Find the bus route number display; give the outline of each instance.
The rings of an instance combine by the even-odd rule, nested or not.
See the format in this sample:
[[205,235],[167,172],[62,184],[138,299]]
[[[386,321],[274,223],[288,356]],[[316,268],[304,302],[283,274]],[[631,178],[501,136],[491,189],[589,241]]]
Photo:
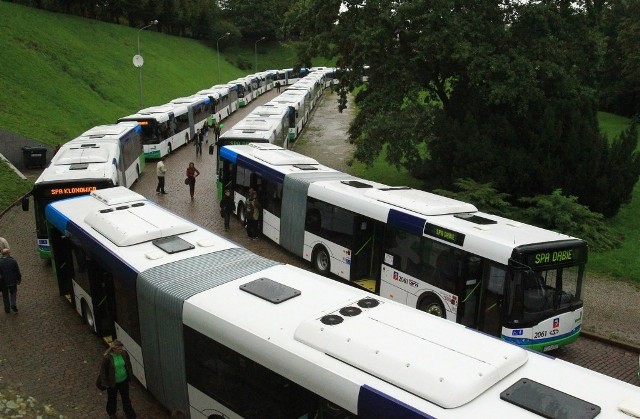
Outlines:
[[424,234],[430,236],[461,246],[464,244],[465,236],[464,234],[429,223],[426,223],[424,230]]
[[58,196],[74,194],[88,194],[93,191],[98,189],[96,186],[77,186],[73,187],[50,188],[50,195],[54,196]]

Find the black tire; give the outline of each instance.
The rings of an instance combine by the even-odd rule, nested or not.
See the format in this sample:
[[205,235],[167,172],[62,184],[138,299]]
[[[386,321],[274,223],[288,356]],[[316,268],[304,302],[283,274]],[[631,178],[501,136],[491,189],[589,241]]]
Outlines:
[[168,145],[168,150],[167,155],[171,155],[171,154],[173,150],[172,151],[172,146],[170,142]]
[[445,309],[442,303],[438,297],[434,295],[429,295],[421,300],[418,306],[418,309],[427,313],[434,315],[438,317],[445,318],[446,314]]
[[82,316],[84,323],[88,325],[88,326],[92,332],[95,332],[95,318],[93,314],[86,301],[84,300],[83,299],[81,304],[82,310]]
[[330,273],[331,265],[330,256],[327,250],[324,246],[319,246],[313,251],[312,261],[313,267],[316,272],[327,277]]
[[239,203],[238,205],[237,212],[237,217],[243,226],[246,225],[246,221],[247,217],[244,204],[243,203]]

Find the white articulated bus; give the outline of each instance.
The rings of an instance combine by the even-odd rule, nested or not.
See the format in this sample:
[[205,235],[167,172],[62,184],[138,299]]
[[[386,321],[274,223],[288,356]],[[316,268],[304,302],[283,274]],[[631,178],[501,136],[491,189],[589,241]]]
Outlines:
[[142,126],[142,140],[144,151],[144,155],[146,159],[159,159],[166,155],[170,154],[175,150],[188,143],[190,139],[191,127],[188,107],[183,105],[169,103],[164,105],[151,107],[138,111],[138,113],[125,117],[119,119],[118,122],[131,121],[136,122]]
[[131,355],[134,375],[166,408],[187,410],[191,419],[228,418],[478,418],[489,417],[512,418],[558,417],[567,418],[629,418],[625,412],[637,412],[640,388],[560,360],[532,352],[458,325],[292,266],[269,261],[166,210],[125,188],[114,188],[50,204],[46,212],[51,229],[56,278],[62,292],[73,293],[72,301],[83,315],[92,310],[93,330],[121,340]]
[[214,87],[197,92],[198,95],[209,96],[215,100],[214,106],[213,119],[209,121],[210,125],[216,122],[220,122],[221,120],[225,119],[232,113],[231,108],[231,101],[228,87]]
[[45,206],[52,201],[89,193],[93,190],[112,187],[118,185],[129,187],[136,181],[144,169],[145,163],[141,139],[142,129],[136,122],[124,122],[119,124],[96,126],[78,137],[64,144],[52,158],[50,163],[36,180],[30,194],[23,199],[22,206],[24,210],[29,210],[29,196],[33,196],[36,227],[38,252],[43,259],[48,259],[50,255],[49,243],[44,214]]
[[357,283],[382,296],[502,338],[512,343],[537,350],[548,351],[576,340],[581,330],[583,305],[580,297],[587,258],[587,246],[583,240],[478,211],[473,205],[433,194],[404,187],[393,187],[354,177],[323,166],[313,159],[271,144],[224,146],[220,151],[220,183],[233,190],[240,218],[244,217],[244,204],[250,187],[256,189],[263,208],[261,223],[262,233],[291,252],[309,261],[317,272],[326,275],[333,274],[347,281]]
[[188,110],[189,125],[190,133],[190,139],[193,140],[198,130],[202,129],[203,127],[208,121],[214,110],[214,101],[211,97],[203,95],[197,95],[173,99],[170,103],[178,105],[186,106]]

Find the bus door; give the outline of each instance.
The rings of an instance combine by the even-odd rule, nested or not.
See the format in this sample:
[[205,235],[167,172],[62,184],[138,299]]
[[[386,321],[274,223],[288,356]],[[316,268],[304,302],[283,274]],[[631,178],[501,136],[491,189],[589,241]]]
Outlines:
[[500,336],[502,329],[502,309],[507,273],[506,267],[494,264],[487,264],[484,270],[482,292],[480,297],[478,315],[477,321],[478,329],[488,334],[495,336]]
[[72,280],[74,275],[73,264],[72,247],[67,238],[54,229],[50,228],[49,231],[50,244],[52,251],[52,266],[54,270],[54,275],[58,283],[59,295],[64,296],[71,302],[74,302],[73,289],[73,284]]
[[380,276],[381,259],[383,240],[384,224],[372,219],[355,213],[353,227],[353,240],[351,248],[351,269],[350,276],[351,280],[373,292],[378,291],[379,286],[377,280]]
[[115,311],[113,278],[110,273],[100,267],[95,261],[91,260],[89,264],[90,289],[92,300],[95,325],[97,335],[102,337],[107,336],[115,336],[114,311]]
[[463,280],[459,282],[460,289],[455,292],[461,297],[458,305],[457,317],[456,322],[472,328],[477,329],[479,304],[482,293],[482,265],[483,259],[477,256],[472,255],[468,255],[463,262],[462,275]]

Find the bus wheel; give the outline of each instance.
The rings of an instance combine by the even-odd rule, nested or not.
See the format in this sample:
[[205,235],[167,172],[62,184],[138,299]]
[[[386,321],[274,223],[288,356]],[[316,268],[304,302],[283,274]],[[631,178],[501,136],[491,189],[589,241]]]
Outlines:
[[312,261],[315,271],[324,276],[328,276],[330,272],[330,257],[327,250],[323,246],[319,246],[313,253]]
[[137,164],[136,167],[137,178],[141,177],[140,176],[140,171],[139,164]]
[[170,155],[172,152],[172,145],[170,144],[168,144],[168,153],[166,154]]
[[82,315],[85,325],[86,323],[93,332],[95,328],[95,319],[92,312],[88,306],[89,305],[85,302],[87,301],[82,300]]
[[432,295],[425,298],[419,303],[418,309],[427,313],[434,315],[438,317],[445,318],[445,309],[442,303],[437,297]]
[[244,205],[241,203],[239,203],[238,206],[237,212],[237,216],[242,225],[245,226],[246,224],[246,214]]

